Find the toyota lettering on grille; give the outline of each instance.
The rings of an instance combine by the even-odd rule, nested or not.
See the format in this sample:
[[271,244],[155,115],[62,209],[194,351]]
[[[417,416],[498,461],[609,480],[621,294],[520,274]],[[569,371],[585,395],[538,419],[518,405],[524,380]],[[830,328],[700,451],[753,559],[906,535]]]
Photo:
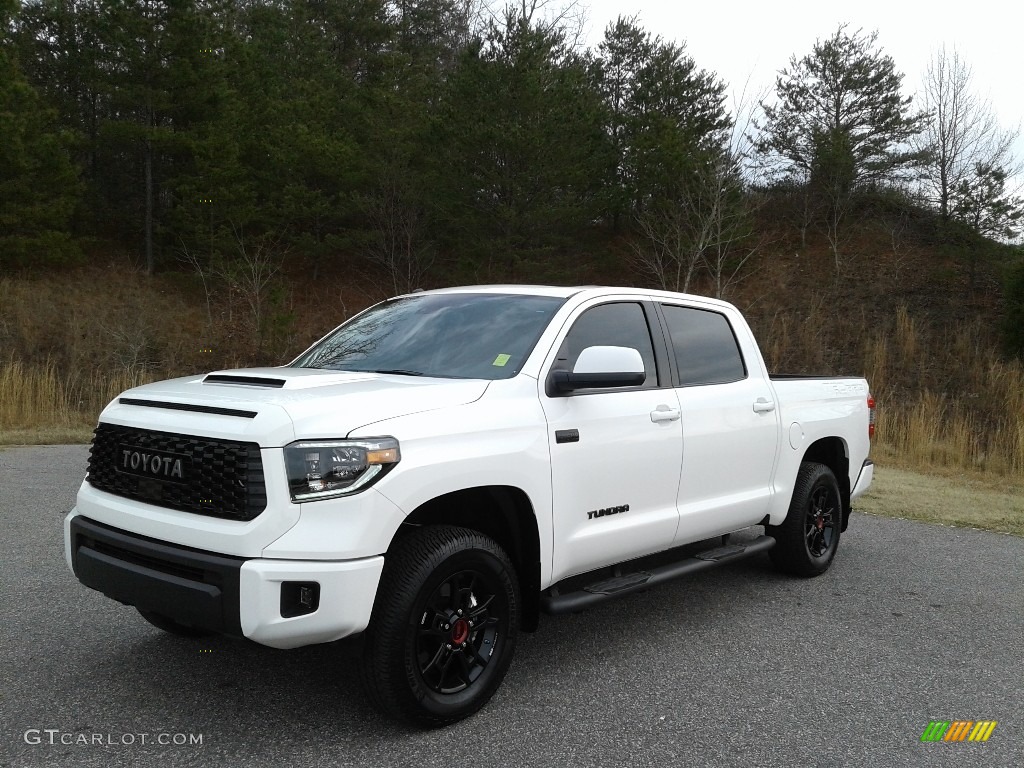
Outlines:
[[144,449],[136,447],[121,445],[119,451],[118,470],[143,477],[168,480],[176,482],[184,482],[191,467],[190,457],[184,455]]

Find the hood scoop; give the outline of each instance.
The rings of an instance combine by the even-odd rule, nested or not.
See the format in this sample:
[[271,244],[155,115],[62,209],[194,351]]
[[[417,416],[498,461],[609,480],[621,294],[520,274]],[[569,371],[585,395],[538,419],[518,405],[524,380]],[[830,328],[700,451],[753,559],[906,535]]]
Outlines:
[[286,381],[285,379],[229,374],[209,374],[203,379],[203,383],[214,384],[226,384],[272,388],[284,388]]

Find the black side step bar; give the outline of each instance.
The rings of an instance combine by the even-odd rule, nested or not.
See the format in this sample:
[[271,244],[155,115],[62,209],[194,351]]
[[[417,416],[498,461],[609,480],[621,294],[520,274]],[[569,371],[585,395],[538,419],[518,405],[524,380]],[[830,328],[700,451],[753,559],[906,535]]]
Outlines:
[[742,543],[726,545],[700,552],[694,556],[648,570],[624,574],[590,584],[577,591],[560,594],[556,588],[542,595],[540,601],[541,609],[550,614],[560,614],[580,611],[604,601],[647,588],[692,573],[722,564],[739,560],[767,550],[775,545],[775,539],[769,536],[762,536]]

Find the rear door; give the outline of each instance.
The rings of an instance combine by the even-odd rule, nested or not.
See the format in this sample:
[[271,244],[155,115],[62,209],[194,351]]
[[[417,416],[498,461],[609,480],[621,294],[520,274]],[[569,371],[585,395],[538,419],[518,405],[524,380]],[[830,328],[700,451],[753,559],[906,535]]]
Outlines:
[[[626,301],[602,301],[582,306],[569,320],[566,336],[545,364],[540,396],[548,424],[551,459],[554,525],[553,580],[671,547],[679,518],[676,508],[682,453],[680,412],[670,376],[668,358],[654,306],[634,299]],[[639,350],[645,364],[645,382],[642,386],[602,390],[582,390],[560,396],[544,385],[552,370],[572,370],[581,351],[589,346],[623,346]]]
[[725,313],[708,308],[660,301],[660,309],[673,358],[675,384],[682,416],[683,462],[678,498],[680,522],[676,545],[699,540],[758,523],[767,514],[772,493],[772,480],[779,439],[778,410],[772,389],[753,360],[745,360],[732,325]]

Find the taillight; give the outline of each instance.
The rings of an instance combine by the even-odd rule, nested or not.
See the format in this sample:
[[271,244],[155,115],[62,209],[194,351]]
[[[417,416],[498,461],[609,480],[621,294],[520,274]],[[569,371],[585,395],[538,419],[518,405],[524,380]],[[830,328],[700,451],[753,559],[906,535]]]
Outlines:
[[869,394],[867,397],[867,406],[869,410],[869,422],[868,429],[869,439],[873,437],[875,433],[875,427],[876,419],[875,408],[876,404],[874,398]]

